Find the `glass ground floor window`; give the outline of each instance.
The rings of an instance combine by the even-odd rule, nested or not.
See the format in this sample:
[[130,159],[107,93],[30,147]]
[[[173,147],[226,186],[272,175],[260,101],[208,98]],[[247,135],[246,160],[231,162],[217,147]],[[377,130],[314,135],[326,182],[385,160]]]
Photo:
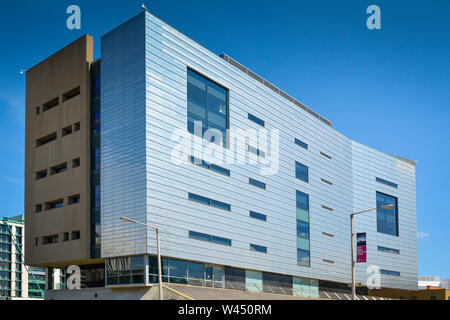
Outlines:
[[145,284],[145,263],[144,256],[133,256],[131,257],[121,257],[117,258],[107,259],[105,261],[107,276],[107,285],[114,285],[137,284]]
[[[253,292],[261,292],[311,297],[319,297],[319,280],[295,276],[281,274],[233,267],[164,257],[161,259],[162,269],[162,281],[168,283],[174,283],[239,290],[245,290]],[[134,256],[109,259],[105,261],[106,271],[107,285],[158,284],[158,261],[156,256]],[[148,270],[148,282],[145,281],[145,270]],[[340,284],[344,286],[349,286],[346,284]]]
[[[192,262],[175,259],[161,258],[162,266],[162,274],[163,282],[187,284],[222,288],[224,281],[224,272],[223,267],[196,262]],[[149,283],[158,283],[158,264],[156,256],[149,256]]]

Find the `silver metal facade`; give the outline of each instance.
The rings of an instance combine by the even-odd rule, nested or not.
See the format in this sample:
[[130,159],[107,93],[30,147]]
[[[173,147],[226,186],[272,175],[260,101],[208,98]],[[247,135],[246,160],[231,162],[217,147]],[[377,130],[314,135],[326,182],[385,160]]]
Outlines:
[[[101,111],[101,193],[102,257],[157,253],[154,231],[118,221],[123,215],[158,226],[161,230],[162,255],[176,258],[346,283],[351,282],[350,255],[350,212],[376,207],[376,190],[398,197],[399,217],[399,237],[377,233],[375,211],[355,219],[355,232],[367,232],[368,263],[357,265],[357,281],[365,284],[367,265],[377,265],[381,268],[400,272],[400,276],[382,276],[382,287],[417,288],[417,267],[415,173],[414,165],[354,142],[325,123],[147,12],[144,12],[102,37]],[[280,129],[279,170],[275,175],[261,176],[258,169],[248,165],[221,165],[231,171],[230,178],[192,164],[174,164],[171,158],[176,142],[171,139],[175,129],[187,130],[187,71],[188,67],[229,89],[229,120],[231,129],[259,128],[247,119],[248,112],[265,121],[266,129]],[[310,201],[310,235],[311,267],[297,266],[296,190],[307,193]],[[225,211],[188,200],[189,192],[231,204],[231,211]],[[232,239],[231,247],[188,238],[189,230]],[[295,178],[295,161],[309,166],[309,183]],[[248,183],[248,177],[267,183],[267,190],[257,189]],[[378,245],[400,249],[400,255],[376,251]],[[249,209],[267,215],[267,221],[260,221],[249,217]],[[398,189],[375,182],[375,176],[397,183]],[[266,254],[249,250],[250,243],[268,247]],[[293,142],[296,137],[309,145],[308,149],[301,148]],[[320,179],[331,181],[331,186]]]

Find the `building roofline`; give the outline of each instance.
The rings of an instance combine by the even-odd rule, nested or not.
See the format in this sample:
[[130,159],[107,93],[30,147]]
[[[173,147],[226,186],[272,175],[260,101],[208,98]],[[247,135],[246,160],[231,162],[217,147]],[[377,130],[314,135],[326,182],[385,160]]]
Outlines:
[[283,91],[268,81],[261,77],[226,54],[222,52],[219,56],[223,59],[229,63],[242,71],[251,77],[280,95],[296,105],[313,116],[326,124],[332,128],[332,123],[328,120],[317,113]]
[[388,155],[393,157],[399,160],[401,160],[410,164],[414,166],[416,165],[416,161],[412,160],[411,160],[397,156],[389,154]]

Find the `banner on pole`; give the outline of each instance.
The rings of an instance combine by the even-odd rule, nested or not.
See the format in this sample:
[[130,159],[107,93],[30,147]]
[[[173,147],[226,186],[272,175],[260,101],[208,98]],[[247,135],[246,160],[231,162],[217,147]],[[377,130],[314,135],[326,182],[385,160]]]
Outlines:
[[357,233],[357,263],[366,263],[367,256],[366,245],[366,233]]

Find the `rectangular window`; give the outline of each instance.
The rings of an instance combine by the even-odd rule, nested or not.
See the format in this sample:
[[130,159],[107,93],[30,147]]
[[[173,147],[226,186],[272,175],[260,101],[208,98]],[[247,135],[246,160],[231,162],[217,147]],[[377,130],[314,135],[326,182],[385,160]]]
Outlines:
[[35,212],[37,213],[42,211],[42,204],[37,204],[35,208]]
[[53,99],[44,104],[43,105],[43,112],[44,112],[51,109],[52,108],[58,105],[59,103],[59,97],[57,97]]
[[42,170],[36,173],[36,180],[37,180],[47,177],[47,169],[43,170]]
[[389,181],[383,179],[378,177],[376,177],[376,181],[383,184],[387,185],[394,188],[398,188],[398,185]]
[[321,155],[329,159],[332,159],[332,157],[327,154],[323,153],[325,152],[320,152]]
[[310,252],[307,250],[297,248],[297,261],[298,265],[306,267],[310,267]]
[[52,167],[51,166],[50,173],[52,175],[64,172],[67,170],[67,163],[63,163],[56,166]]
[[190,156],[190,161],[191,163],[213,171],[227,176],[230,176],[230,170],[224,168],[214,164],[211,164],[205,161],[192,156]]
[[72,233],[71,240],[76,240],[80,239],[80,231],[73,231]]
[[64,94],[63,95],[62,100],[63,102],[68,100],[80,94],[80,86],[77,87],[69,91]]
[[39,147],[48,143],[52,142],[52,141],[56,140],[57,136],[56,132],[55,132],[36,140],[36,147]]
[[63,240],[64,242],[69,241],[69,232],[65,232],[63,236]]
[[[216,129],[222,135],[222,146],[227,147],[227,135],[226,131],[228,127],[228,90],[221,86],[193,71],[188,68],[187,75],[187,103],[188,131],[193,134],[199,134],[203,137],[206,130],[211,129]],[[200,131],[195,130],[195,123],[202,126]],[[218,142],[221,140],[216,140],[217,136],[210,139],[210,142]]]
[[62,137],[63,137],[72,133],[72,126],[68,126],[62,129]]
[[79,131],[80,129],[80,122],[78,122],[74,124],[74,131]]
[[398,236],[398,204],[397,198],[380,192],[376,192],[376,207],[378,208],[389,205],[393,205],[395,207],[389,210],[385,209],[377,209],[377,231],[381,233],[389,234],[391,235]]
[[378,251],[386,252],[388,253],[399,254],[400,252],[400,250],[386,247],[381,246],[377,246]]
[[267,221],[267,216],[263,214],[252,211],[249,211],[249,216],[256,219],[264,221]]
[[58,241],[58,235],[53,235],[49,236],[44,236],[43,239],[43,245],[55,243],[59,242]]
[[195,239],[198,240],[212,242],[218,244],[226,245],[227,246],[231,246],[231,240],[229,239],[224,238],[210,235],[193,231],[189,231],[189,238]]
[[64,206],[64,204],[63,199],[60,199],[56,200],[48,202],[45,203],[45,209],[48,210],[54,209],[56,208],[60,208]]
[[257,187],[262,189],[266,189],[266,184],[257,180],[250,178],[249,179],[249,184],[250,184]]
[[308,149],[308,144],[307,144],[300,140],[296,138],[295,139],[295,143],[305,149]]
[[72,168],[75,168],[80,166],[80,158],[75,158],[77,159],[73,159],[72,162]]
[[263,158],[265,158],[265,152],[260,150],[261,149],[258,149],[249,145],[248,146],[248,151],[259,156]]
[[309,238],[310,234],[309,215],[309,195],[296,190],[297,226],[297,261],[298,265],[306,267],[310,267],[310,243]]
[[77,203],[81,202],[80,201],[80,196],[78,193],[77,195],[69,196],[68,199],[68,203],[69,205]]
[[214,200],[201,196],[192,193],[188,193],[188,199],[193,201],[201,203],[207,205],[217,208],[229,211],[231,210],[231,206],[228,204],[215,200]]
[[400,272],[396,271],[395,271],[380,269],[380,273],[384,275],[399,276],[400,276]]
[[248,119],[257,124],[263,127],[265,126],[265,122],[257,117],[249,113],[248,114]]
[[36,115],[39,115],[40,113],[40,107],[38,107],[40,106],[36,107]]
[[308,172],[308,167],[298,162],[295,162],[295,174],[296,178],[301,180],[305,182],[307,182],[309,181]]
[[297,237],[299,237],[305,239],[309,239],[309,223],[304,221],[298,220],[297,221]]
[[255,251],[263,253],[267,253],[267,247],[262,246],[254,244],[250,244],[250,249],[251,251]]

